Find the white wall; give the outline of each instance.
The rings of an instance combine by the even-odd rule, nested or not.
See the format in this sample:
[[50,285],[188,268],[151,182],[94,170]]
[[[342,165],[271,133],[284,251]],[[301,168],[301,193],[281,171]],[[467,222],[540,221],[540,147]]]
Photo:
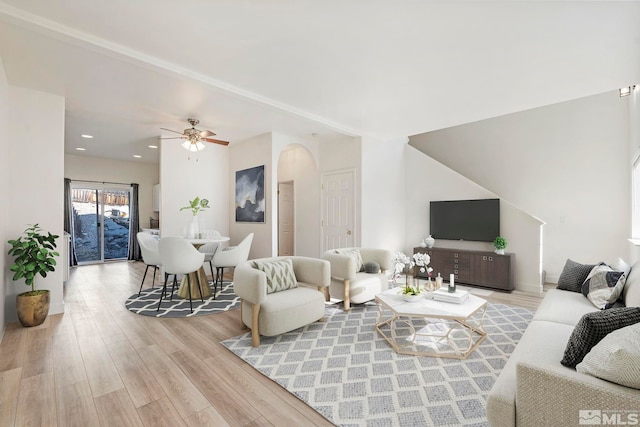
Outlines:
[[[223,235],[229,235],[229,148],[216,144],[207,144],[205,149],[196,153],[192,153],[184,149],[174,140],[162,140],[160,146],[160,163],[159,170],[160,174],[161,194],[160,226],[162,236],[183,236],[192,219],[192,214],[190,210],[179,211],[181,207],[186,206],[196,197],[209,199],[210,208],[202,211],[198,214],[200,229],[216,229]],[[151,207],[151,198],[147,203]]]
[[[407,224],[405,253],[412,254],[414,247],[419,246],[420,242],[429,235],[429,202],[440,200],[456,200],[494,198],[499,197],[411,146],[407,146],[405,162],[406,180],[406,224]],[[540,266],[540,237],[542,223],[503,200],[500,201],[501,233],[509,243],[506,252],[515,253],[515,288],[521,291],[539,293],[542,289]],[[490,251],[495,250],[490,242],[466,242],[443,240],[436,240],[435,247]]]
[[556,281],[568,257],[580,262],[612,262],[618,257],[628,258],[630,230],[630,175],[628,135],[629,129],[628,102],[615,91],[411,137],[411,144],[495,194],[545,222],[543,241],[543,266],[549,281]]
[[[2,60],[0,57],[0,200],[9,201],[9,182],[10,178],[8,153],[9,143],[8,131],[9,99],[9,88]],[[0,240],[3,250],[0,259],[0,269],[3,273],[0,276],[0,293],[6,301],[6,296],[11,286],[5,270],[10,263],[10,257],[6,254],[9,247],[6,243],[10,238],[7,232],[9,219],[8,214],[9,203],[0,203]],[[2,339],[5,328],[5,304],[0,304],[0,342]]]
[[[307,144],[304,146],[297,142],[285,144],[286,150],[281,149],[279,152],[277,182],[293,182],[294,188],[294,254],[301,256],[320,257],[320,181],[318,164]],[[316,149],[318,144],[312,144]]]
[[[269,134],[264,134],[239,143],[229,145],[228,194],[228,213],[231,244],[238,244],[248,233],[254,233],[249,259],[269,257],[278,252],[273,248],[278,243],[273,234],[274,223],[273,218],[274,201],[277,196],[277,184],[276,179],[272,179],[274,162],[273,158],[276,154],[272,152],[272,142],[273,136]],[[237,171],[255,167],[265,165],[265,223],[243,223],[235,221],[235,175]]]
[[407,138],[385,141],[369,137],[363,137],[361,147],[361,247],[385,248],[395,251],[403,250],[405,245],[406,221],[406,210],[410,208],[411,203],[407,203],[405,199],[405,150],[407,146]]
[[[634,162],[640,155],[640,85],[637,85],[632,91],[628,98],[629,108],[629,157],[631,168]],[[637,238],[640,234],[640,212],[631,213],[635,218],[632,225],[632,233],[629,237]],[[630,261],[634,263],[640,260],[640,245],[633,244],[629,242]],[[638,192],[632,185],[632,191]],[[636,207],[640,204],[637,200]],[[631,195],[632,201],[633,204],[633,195]]]
[[66,178],[80,181],[85,180],[89,181],[112,182],[126,184],[139,183],[139,206],[140,228],[150,228],[149,218],[154,214],[152,208],[152,187],[159,182],[159,165],[132,161],[126,161],[94,157],[65,154],[64,174]]
[[[8,130],[7,165],[5,178],[8,183],[8,190],[4,199],[8,202],[8,212],[6,224],[6,236],[10,238],[18,237],[29,224],[38,223],[43,229],[59,236],[63,235],[63,191],[64,169],[64,123],[65,103],[63,97],[27,89],[9,86],[8,108]],[[64,311],[63,298],[63,268],[58,268],[45,278],[37,277],[35,284],[37,289],[50,289],[50,314],[60,313]],[[5,321],[16,321],[15,295],[30,290],[22,281],[13,284],[5,264],[5,280],[8,284],[5,294]],[[62,237],[57,240],[58,248],[63,242]]]

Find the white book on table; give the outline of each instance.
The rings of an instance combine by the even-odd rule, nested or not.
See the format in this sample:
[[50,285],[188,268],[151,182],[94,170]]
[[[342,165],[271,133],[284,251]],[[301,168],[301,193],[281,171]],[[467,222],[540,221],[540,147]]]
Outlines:
[[456,290],[456,292],[450,293],[447,288],[441,288],[433,292],[433,296],[434,300],[444,302],[461,303],[465,302],[469,296],[469,292],[461,290]]

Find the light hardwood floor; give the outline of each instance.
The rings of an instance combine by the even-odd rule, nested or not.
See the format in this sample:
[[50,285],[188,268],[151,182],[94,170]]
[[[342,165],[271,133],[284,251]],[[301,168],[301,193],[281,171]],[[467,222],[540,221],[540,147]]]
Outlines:
[[[133,314],[124,307],[125,298],[137,292],[145,264],[120,262],[74,268],[65,288],[65,314],[51,316],[39,327],[23,328],[17,323],[8,324],[0,347],[0,426],[190,426],[331,425],[328,421],[272,381],[263,376],[223,347],[219,341],[248,332],[240,323],[238,310],[187,319],[158,319]],[[490,301],[533,308],[538,306],[540,297],[516,293],[508,294],[495,292],[485,298]]]

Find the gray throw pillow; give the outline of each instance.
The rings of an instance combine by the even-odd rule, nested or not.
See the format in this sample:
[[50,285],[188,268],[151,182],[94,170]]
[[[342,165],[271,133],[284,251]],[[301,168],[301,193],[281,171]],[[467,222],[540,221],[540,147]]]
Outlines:
[[582,285],[591,271],[596,266],[593,264],[580,264],[568,258],[558,281],[557,289],[566,290],[580,293],[582,290]]
[[640,308],[636,307],[624,307],[588,313],[583,316],[574,329],[567,344],[561,364],[570,368],[574,368],[580,363],[593,347],[597,344],[609,333],[621,328],[640,322]]
[[365,273],[374,274],[379,273],[380,271],[380,265],[376,262],[370,261],[372,262],[368,262],[364,265],[364,269]]

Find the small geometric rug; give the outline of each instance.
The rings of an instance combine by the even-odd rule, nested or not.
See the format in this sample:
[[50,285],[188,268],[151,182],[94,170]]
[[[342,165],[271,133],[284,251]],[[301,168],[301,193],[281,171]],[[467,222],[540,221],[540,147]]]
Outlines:
[[194,298],[192,302],[193,306],[193,313],[190,309],[189,299],[184,299],[176,295],[178,291],[176,287],[172,301],[169,296],[164,296],[159,312],[157,309],[162,286],[151,289],[143,290],[140,296],[136,293],[128,298],[125,304],[126,308],[135,313],[147,316],[158,317],[186,317],[199,316],[213,314],[229,310],[237,307],[240,303],[240,298],[233,293],[233,282],[223,282],[223,283],[214,300],[212,295],[203,302],[198,298]]
[[488,303],[483,323],[488,336],[466,360],[397,354],[375,329],[378,311],[374,303],[355,305],[345,314],[341,307],[327,306],[325,320],[276,337],[261,337],[261,346],[252,348],[250,333],[223,341],[223,345],[257,370],[277,383],[336,425],[343,426],[486,426],[486,401],[488,393],[535,313],[528,309]]

